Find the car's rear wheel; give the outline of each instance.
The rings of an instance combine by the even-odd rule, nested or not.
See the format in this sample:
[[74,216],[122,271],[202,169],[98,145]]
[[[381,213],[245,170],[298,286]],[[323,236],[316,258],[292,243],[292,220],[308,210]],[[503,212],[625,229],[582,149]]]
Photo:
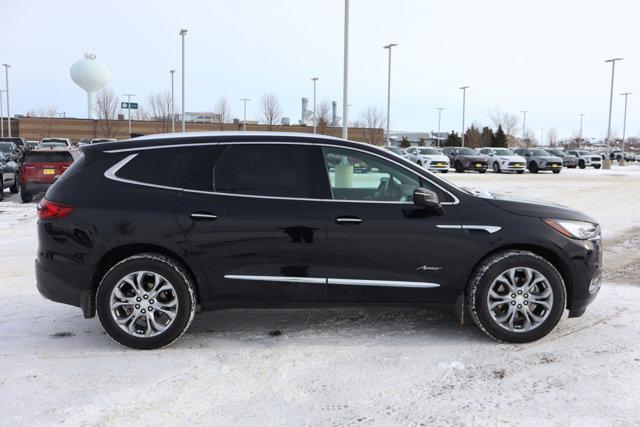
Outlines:
[[497,340],[515,343],[523,343],[537,340],[548,334],[557,324],[563,313],[566,301],[566,291],[562,277],[554,266],[543,258],[529,251],[513,250],[496,254],[486,260],[476,269],[469,285],[467,300],[474,321],[485,333]]
[[14,176],[14,184],[10,187],[10,191],[13,195],[14,194],[18,193],[20,189],[19,176],[20,175],[16,174]]
[[459,161],[454,164],[455,171],[458,173],[464,173],[464,168],[461,162],[460,163]]
[[118,343],[134,349],[154,349],[166,346],[172,343],[184,333],[193,319],[196,306],[194,288],[190,276],[181,265],[171,258],[161,254],[143,253],[126,258],[115,265],[105,274],[97,290],[96,305],[98,316],[105,331]]
[[501,173],[501,169],[499,164],[498,162],[494,162],[492,166],[493,172],[496,173]]
[[23,191],[20,192],[21,199],[24,203],[28,203],[32,201],[33,199],[33,195],[29,193],[26,193]]

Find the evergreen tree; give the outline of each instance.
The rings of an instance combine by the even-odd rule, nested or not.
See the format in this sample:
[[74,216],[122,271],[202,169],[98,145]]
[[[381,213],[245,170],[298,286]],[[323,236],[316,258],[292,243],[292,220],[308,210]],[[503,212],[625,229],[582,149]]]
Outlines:
[[400,142],[400,148],[409,148],[411,145],[407,137],[402,137],[402,139]]
[[495,137],[493,145],[495,147],[502,147],[507,148],[508,144],[507,136],[506,135],[502,129],[501,125],[499,125],[497,130],[495,134]]
[[489,147],[494,145],[496,137],[492,129],[487,126],[486,126],[482,128],[481,137],[481,145],[484,147]]
[[481,134],[477,127],[473,123],[465,133],[465,146],[471,148],[481,148]]
[[448,136],[446,141],[445,142],[444,146],[460,146],[462,142],[460,137],[456,132],[452,131]]

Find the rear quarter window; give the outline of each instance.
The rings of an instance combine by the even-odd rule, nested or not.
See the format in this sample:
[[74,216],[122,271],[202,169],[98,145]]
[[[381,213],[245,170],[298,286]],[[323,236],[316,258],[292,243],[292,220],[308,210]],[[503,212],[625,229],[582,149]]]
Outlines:
[[178,188],[182,188],[201,164],[204,158],[208,156],[210,146],[188,147],[162,148],[140,151],[116,173],[116,177],[143,183]]

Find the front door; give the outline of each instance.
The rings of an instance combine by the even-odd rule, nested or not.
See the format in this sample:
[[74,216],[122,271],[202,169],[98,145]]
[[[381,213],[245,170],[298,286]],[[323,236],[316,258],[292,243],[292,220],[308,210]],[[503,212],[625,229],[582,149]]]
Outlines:
[[312,157],[312,145],[257,143],[219,144],[212,156],[196,174],[178,200],[177,211],[178,221],[207,276],[213,300],[217,302],[232,301],[238,302],[319,301],[325,296],[325,267],[326,237],[325,224],[318,188],[317,175]]
[[[453,196],[399,163],[365,151],[326,145],[317,149],[322,151],[322,172],[320,176],[327,222],[328,249],[327,253],[328,299],[334,301],[401,302],[428,302],[449,301],[455,297],[456,266],[462,242],[460,232],[453,227],[460,225],[460,216]],[[425,187],[437,192],[444,208],[444,214],[415,206],[412,201],[413,191],[418,187]]]

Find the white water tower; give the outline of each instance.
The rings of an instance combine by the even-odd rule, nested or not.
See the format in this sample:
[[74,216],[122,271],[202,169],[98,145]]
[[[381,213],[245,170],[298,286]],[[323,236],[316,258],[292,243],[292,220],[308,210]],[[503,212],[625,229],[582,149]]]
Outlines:
[[94,53],[85,54],[85,59],[78,61],[72,65],[70,72],[70,76],[75,83],[87,92],[87,118],[92,119],[96,118],[95,109],[95,102],[96,92],[104,87],[109,80],[111,75],[109,68],[103,63],[97,60]]

